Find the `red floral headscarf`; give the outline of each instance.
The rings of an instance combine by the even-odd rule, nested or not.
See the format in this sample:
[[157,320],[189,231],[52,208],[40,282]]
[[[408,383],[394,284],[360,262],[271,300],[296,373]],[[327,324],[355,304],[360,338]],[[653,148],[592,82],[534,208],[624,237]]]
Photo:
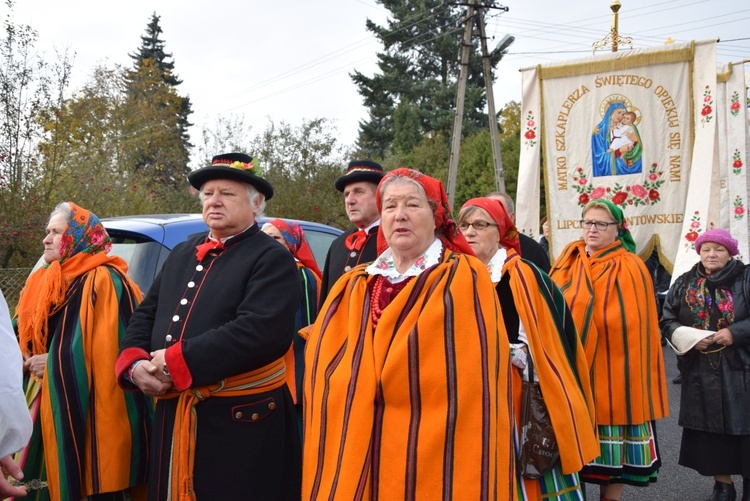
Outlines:
[[66,292],[75,279],[99,266],[105,265],[118,269],[140,297],[140,291],[137,285],[126,276],[127,264],[121,257],[107,255],[111,247],[111,240],[98,217],[89,211],[69,202],[71,214],[60,242],[59,259],[43,266],[29,276],[21,293],[16,311],[20,347],[24,354],[41,354],[47,351],[48,319],[67,304]]
[[[455,252],[471,255],[475,255],[463,236],[458,230],[454,221],[443,184],[438,180],[413,169],[403,168],[398,168],[386,174],[381,181],[376,192],[376,201],[378,210],[382,212],[382,202],[380,192],[380,186],[389,179],[397,176],[409,178],[419,183],[424,189],[434,216],[434,221],[436,229],[436,235],[443,243],[445,247]],[[388,248],[383,232],[381,223],[378,232],[378,255]]]
[[74,202],[69,202],[72,212],[72,216],[68,223],[67,227],[61,238],[59,253],[61,263],[79,253],[95,254],[101,252],[108,252],[111,248],[111,240],[106,230],[97,216],[89,211],[78,206]]
[[520,256],[520,242],[517,229],[501,202],[493,199],[481,197],[471,199],[464,203],[461,210],[463,210],[468,207],[477,207],[485,210],[498,226],[499,234],[499,244],[504,248],[513,248]]
[[310,269],[321,279],[322,274],[318,266],[303,230],[301,226],[294,222],[276,218],[265,223],[270,224],[277,228],[283,237],[294,257],[306,267]]

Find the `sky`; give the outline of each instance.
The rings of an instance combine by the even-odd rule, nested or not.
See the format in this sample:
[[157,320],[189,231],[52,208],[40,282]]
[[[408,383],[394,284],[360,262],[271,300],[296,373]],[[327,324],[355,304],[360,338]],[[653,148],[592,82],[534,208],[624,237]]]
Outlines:
[[[191,136],[198,139],[203,126],[213,127],[218,117],[242,117],[256,135],[264,130],[269,120],[296,125],[307,119],[328,118],[337,129],[340,140],[347,145],[355,142],[359,122],[367,118],[367,111],[349,75],[356,69],[369,77],[377,72],[377,53],[383,47],[364,25],[368,18],[379,24],[386,24],[389,12],[374,0],[286,0],[282,2],[223,0],[131,0],[119,3],[97,0],[18,0],[12,11],[15,23],[29,25],[38,32],[37,50],[53,61],[56,51],[67,50],[74,54],[71,90],[79,89],[89,80],[96,65],[133,65],[128,54],[136,52],[153,12],[159,16],[166,51],[172,54],[177,76],[183,80],[177,91],[190,97],[193,107]],[[516,39],[497,68],[493,90],[497,109],[510,100],[521,100],[521,67],[590,56],[592,44],[607,35],[611,25],[610,0],[507,0],[508,12],[492,9],[485,15],[490,50],[508,33]],[[621,35],[632,37],[634,49],[663,44],[670,37],[676,41],[720,39],[717,49],[718,62],[735,62],[750,58],[750,3],[746,0],[620,0],[619,27]],[[0,9],[5,17],[10,10],[4,3]]]

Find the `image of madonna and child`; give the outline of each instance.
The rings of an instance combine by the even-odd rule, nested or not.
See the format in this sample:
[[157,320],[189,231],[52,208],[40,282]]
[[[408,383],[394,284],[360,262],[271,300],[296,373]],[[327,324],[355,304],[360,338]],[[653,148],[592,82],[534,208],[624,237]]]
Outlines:
[[594,177],[640,173],[642,169],[642,143],[639,131],[636,125],[637,115],[634,111],[629,111],[623,103],[615,102],[610,105],[601,121],[595,128],[592,134],[592,157],[593,173]]

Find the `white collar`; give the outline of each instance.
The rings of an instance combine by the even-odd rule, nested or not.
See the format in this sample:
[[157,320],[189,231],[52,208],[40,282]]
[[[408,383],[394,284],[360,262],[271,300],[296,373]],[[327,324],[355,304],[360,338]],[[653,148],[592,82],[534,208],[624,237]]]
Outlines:
[[507,257],[507,251],[501,245],[486,266],[491,276],[492,282],[493,284],[497,284],[501,280],[502,276],[502,269],[504,264]]
[[380,219],[377,220],[365,228],[364,229],[365,233],[369,235],[371,229],[376,228],[380,223]]
[[437,238],[428,248],[415,262],[411,267],[402,274],[396,269],[390,248],[386,249],[377,259],[366,268],[366,272],[371,275],[381,275],[387,278],[391,283],[396,284],[410,277],[417,276],[430,267],[440,262],[443,248],[442,242]]

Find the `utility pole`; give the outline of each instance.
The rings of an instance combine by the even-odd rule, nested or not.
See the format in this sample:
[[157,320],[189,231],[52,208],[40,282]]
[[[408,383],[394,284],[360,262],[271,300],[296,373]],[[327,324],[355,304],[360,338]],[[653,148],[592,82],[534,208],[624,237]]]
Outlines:
[[472,45],[471,41],[474,22],[475,10],[474,4],[475,0],[471,0],[471,3],[467,7],[467,12],[464,22],[466,23],[463,40],[460,71],[457,94],[456,107],[456,111],[454,117],[453,132],[450,157],[447,189],[450,207],[453,208],[456,185],[457,171],[462,131],[462,123],[465,97],[465,93],[468,76],[469,55]]
[[[472,46],[471,42],[473,29],[476,23],[481,41],[482,58],[485,81],[494,169],[497,190],[505,193],[504,175],[499,140],[499,133],[493,97],[491,63],[492,54],[488,52],[486,40],[483,9],[487,7],[479,4],[477,0],[469,0],[468,3],[456,4],[467,6],[467,13],[464,19],[466,24],[464,33],[461,58],[461,65],[458,85],[451,146],[447,188],[450,206],[453,207],[456,188],[457,169],[460,152],[465,95],[468,76],[469,57]],[[507,35],[493,52],[502,52],[513,43],[514,37]],[[497,8],[507,12],[509,7],[501,7],[488,6],[492,8]]]
[[[501,193],[506,193],[504,178],[504,172],[500,148],[499,133],[495,109],[491,66],[491,55],[488,53],[485,32],[485,28],[483,16],[479,16],[478,22],[481,41],[481,45],[483,64],[483,69],[485,77],[487,102],[491,144],[494,164],[494,170],[496,185],[496,190]],[[502,52],[514,42],[515,38],[507,34],[501,41],[497,48],[493,52]]]

